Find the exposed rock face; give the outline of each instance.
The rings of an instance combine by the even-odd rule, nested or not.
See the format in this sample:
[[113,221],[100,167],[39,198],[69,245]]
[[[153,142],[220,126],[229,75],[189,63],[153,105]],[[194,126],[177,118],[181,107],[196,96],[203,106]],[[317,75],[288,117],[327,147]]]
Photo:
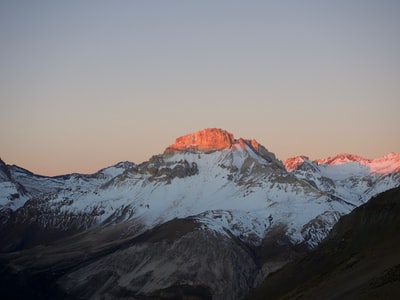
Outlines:
[[304,169],[303,166],[306,162],[309,165],[313,164],[314,167],[322,165],[331,166],[338,166],[348,164],[357,164],[366,167],[370,173],[382,174],[383,175],[391,173],[396,173],[400,172],[400,154],[392,152],[382,157],[377,158],[373,159],[365,158],[356,155],[344,153],[340,154],[333,157],[329,157],[325,159],[319,159],[312,161],[306,156],[298,156],[286,159],[284,162],[285,167],[288,172],[290,172],[301,169]]
[[319,159],[315,161],[319,164],[321,164],[336,165],[351,162],[357,162],[364,165],[370,163],[372,160],[355,155],[347,153],[342,153],[333,157],[329,157],[325,159]]
[[333,166],[342,165],[348,163],[357,163],[368,168],[370,173],[383,174],[387,174],[400,171],[400,154],[392,152],[382,157],[377,158],[373,159],[364,158],[356,155],[344,153],[340,154],[336,156],[325,159],[319,159],[315,161],[318,165],[329,165]]
[[148,174],[152,176],[147,180],[154,181],[165,181],[170,182],[170,180],[176,177],[183,178],[188,176],[192,176],[198,173],[198,169],[196,163],[192,162],[190,165],[188,161],[184,160],[172,163],[170,161],[169,163],[164,160],[162,156],[153,156],[149,161],[141,164],[138,168],[138,172],[142,174]]
[[200,131],[182,136],[176,139],[175,143],[166,148],[165,152],[186,151],[196,150],[203,151],[213,151],[225,149],[229,148],[234,142],[234,138],[233,134],[221,129],[213,128],[207,128]]
[[288,172],[290,172],[296,169],[307,160],[309,160],[309,158],[305,156],[298,156],[290,158],[287,159],[283,162],[285,167]]
[[250,140],[242,139],[244,138],[235,139],[233,134],[221,129],[215,128],[207,128],[200,131],[182,136],[176,139],[175,143],[169,146],[165,149],[164,153],[169,153],[189,151],[196,151],[209,152],[233,148],[238,149],[244,149],[247,147],[265,159],[269,162],[275,161],[276,159],[275,155],[267,150],[265,147],[258,143],[255,139]]
[[7,166],[1,158],[0,159],[0,181],[11,180],[11,175],[9,170]]
[[363,158],[359,156],[345,153],[336,156],[312,161],[304,156],[299,156],[287,159],[284,163],[286,170],[296,177],[305,180],[312,186],[330,195],[332,199],[343,201],[350,203],[355,207],[359,205],[359,200],[363,203],[373,196],[382,192],[388,188],[397,186],[400,178],[400,154],[394,153],[390,153],[385,156],[373,159]]

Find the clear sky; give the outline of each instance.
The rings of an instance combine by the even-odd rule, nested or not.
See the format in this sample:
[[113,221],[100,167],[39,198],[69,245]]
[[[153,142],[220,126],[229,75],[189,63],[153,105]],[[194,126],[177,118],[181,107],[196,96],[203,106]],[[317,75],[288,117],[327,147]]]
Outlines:
[[16,164],[39,174],[52,175],[74,172],[90,173],[123,160],[139,163],[161,152],[179,136],[208,127],[217,127],[230,131],[237,137],[254,138],[283,160],[291,156],[303,154],[313,159],[331,156],[341,152],[348,152],[371,158],[400,150],[400,1],[370,0],[299,1],[32,1],[0,1],[0,156],[7,164]]

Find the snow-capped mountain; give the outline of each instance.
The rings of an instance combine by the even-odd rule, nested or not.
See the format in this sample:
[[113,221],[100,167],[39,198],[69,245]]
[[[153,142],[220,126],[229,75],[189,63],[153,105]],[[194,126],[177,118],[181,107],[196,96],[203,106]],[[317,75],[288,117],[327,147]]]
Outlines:
[[[101,270],[108,274],[117,272],[115,279],[119,287],[135,295],[149,295],[153,292],[177,285],[184,286],[196,284],[209,287],[216,299],[236,299],[267,275],[292,259],[300,252],[315,247],[326,235],[339,218],[378,193],[400,184],[400,155],[392,153],[380,159],[370,160],[348,155],[312,162],[306,157],[298,157],[282,162],[255,140],[238,139],[225,130],[210,128],[180,137],[162,153],[141,164],[125,162],[103,169],[92,175],[75,174],[53,177],[39,176],[21,168],[0,163],[0,250],[9,252],[57,241],[48,251],[53,254],[68,250],[78,254],[71,244],[86,249],[95,256],[107,254],[100,266],[96,263],[63,276],[57,283],[68,289],[76,288],[75,294],[80,295],[79,285],[85,290],[86,279],[97,274]],[[193,271],[169,248],[173,246],[191,255],[195,250],[185,242],[194,238],[202,242],[214,241],[206,255],[218,258],[220,249],[229,244],[233,252],[228,258],[231,265],[239,266],[241,261],[247,261],[248,268],[241,276],[233,269],[225,289],[221,290],[209,282],[221,280],[222,272],[206,269],[214,275],[203,279],[187,274]],[[110,260],[120,267],[123,262],[118,257],[109,256],[115,244],[125,245],[127,258],[134,260],[130,269],[109,269]],[[162,241],[158,246],[164,253],[148,248],[148,240],[154,241],[154,235],[163,237],[173,244],[166,248]],[[86,241],[95,238],[101,250]],[[150,265],[136,259],[137,255],[146,257]],[[91,297],[96,298],[103,293],[98,289]],[[192,257],[187,260],[195,265],[200,262]],[[153,272],[156,264],[164,275]],[[36,247],[26,253],[38,255]],[[26,260],[22,265],[35,269]],[[176,267],[176,274],[171,272],[171,263]],[[81,261],[82,257],[74,257],[71,261]],[[126,244],[128,237],[135,240]],[[181,233],[180,226],[188,229]],[[81,282],[74,282],[79,277]]]
[[358,206],[377,194],[394,187],[398,186],[400,181],[400,154],[390,153],[388,155],[374,159],[368,159],[350,154],[340,154],[334,157],[330,157],[326,159],[322,159],[311,161],[305,156],[300,156],[288,159],[284,162],[286,169],[299,179],[303,179],[320,190],[332,196],[330,197],[341,199],[355,206]]
[[13,180],[23,186],[27,193],[16,201],[11,197],[3,198],[2,205],[8,211],[13,225],[12,215],[21,221],[26,222],[20,215],[34,217],[28,223],[36,223],[45,229],[58,230],[73,229],[80,230],[103,224],[116,223],[133,219],[142,224],[144,230],[173,219],[197,215],[204,220],[207,228],[225,233],[227,230],[243,239],[250,239],[254,242],[259,243],[271,227],[277,224],[286,224],[288,237],[296,243],[307,242],[312,245],[319,241],[327,232],[316,233],[306,238],[302,232],[306,231],[310,221],[325,215],[332,225],[340,215],[349,212],[352,207],[346,204],[333,201],[329,196],[306,182],[287,173],[282,163],[276,159],[274,155],[254,140],[234,139],[233,135],[225,131],[217,129],[207,129],[178,138],[174,144],[166,148],[164,154],[152,157],[149,161],[139,165],[124,163],[104,169],[93,175],[83,175],[75,174],[50,178],[35,175],[14,166],[8,168]]

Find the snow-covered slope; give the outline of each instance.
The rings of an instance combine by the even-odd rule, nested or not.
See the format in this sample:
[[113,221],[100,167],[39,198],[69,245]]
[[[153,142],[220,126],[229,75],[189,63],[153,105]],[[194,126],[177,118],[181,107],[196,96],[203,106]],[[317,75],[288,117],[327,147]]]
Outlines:
[[390,153],[388,155],[374,159],[368,159],[349,154],[340,154],[334,157],[314,161],[310,161],[307,157],[301,156],[288,159],[284,163],[288,171],[295,176],[308,182],[320,190],[325,192],[334,197],[339,198],[355,206],[358,206],[378,194],[389,189],[396,187],[400,184],[400,154]]
[[[115,177],[105,179],[101,176],[91,176],[73,175],[62,178],[50,178],[34,177],[29,182],[17,168],[14,174],[31,190],[36,192],[41,183],[47,185],[45,192],[35,203],[35,208],[43,206],[55,213],[54,218],[66,218],[65,222],[55,222],[51,218],[43,219],[41,225],[45,227],[55,224],[63,229],[78,215],[84,215],[84,227],[108,223],[115,223],[135,219],[148,229],[172,219],[196,215],[200,219],[204,219],[208,229],[224,232],[228,230],[241,238],[248,238],[255,242],[261,241],[266,232],[275,224],[285,223],[288,227],[287,232],[295,242],[303,242],[301,231],[304,225],[325,211],[345,213],[349,210],[338,206],[325,195],[311,186],[289,175],[278,160],[270,161],[259,155],[245,143],[239,142],[230,148],[209,153],[201,152],[177,152],[156,156],[140,166],[133,166]],[[36,189],[30,188],[33,183]]]
[[202,222],[204,229],[232,234],[254,244],[259,244],[270,230],[276,226],[284,226],[286,234],[294,244],[305,243],[314,247],[327,233],[340,216],[348,213],[355,207],[366,201],[369,197],[399,184],[399,155],[392,153],[382,159],[370,160],[348,155],[312,162],[305,157],[298,157],[285,162],[288,172],[276,156],[254,140],[236,139],[232,134],[220,129],[206,129],[201,131],[178,138],[175,143],[167,147],[163,154],[154,156],[147,162],[138,165],[126,162],[102,170],[92,175],[73,174],[55,177],[38,176],[16,166],[2,166],[9,171],[4,172],[1,191],[2,222],[12,226],[16,221],[61,231],[73,228],[81,230],[104,224],[115,224],[130,220],[140,223],[144,231],[172,219],[195,216]]
[[14,210],[17,208],[22,206],[31,196],[21,184],[17,181],[13,179],[12,175],[8,166],[0,159],[0,211],[8,208]]
[[100,185],[121,174],[127,169],[135,166],[135,164],[128,162],[122,162],[110,167],[103,169],[92,175],[74,174],[52,177],[42,176],[34,174],[27,170],[14,165],[9,167],[0,160],[0,185],[3,184],[3,186],[0,190],[1,194],[0,199],[0,208],[8,208],[15,210],[24,205],[26,201],[32,198],[41,197],[45,195],[53,195],[64,190],[72,192],[73,190],[81,192],[88,190]]

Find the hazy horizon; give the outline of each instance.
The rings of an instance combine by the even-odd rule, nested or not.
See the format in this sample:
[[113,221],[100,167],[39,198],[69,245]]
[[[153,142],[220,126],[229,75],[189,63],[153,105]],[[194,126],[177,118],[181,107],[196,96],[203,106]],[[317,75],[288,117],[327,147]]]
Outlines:
[[205,1],[199,2],[177,1],[70,1],[66,2],[42,1],[0,1],[0,135],[1,141],[0,156],[7,164],[16,164],[38,174],[57,175],[75,172],[91,173],[121,161],[142,162],[161,152],[179,136],[209,127],[221,128],[233,133],[236,138],[255,139],[282,160],[297,155],[308,155],[311,159],[324,158],[345,152],[373,159],[400,150],[399,130],[400,126],[400,39],[398,33],[400,26],[400,1],[353,1],[329,2],[316,1],[254,1],[250,2],[228,1]]

